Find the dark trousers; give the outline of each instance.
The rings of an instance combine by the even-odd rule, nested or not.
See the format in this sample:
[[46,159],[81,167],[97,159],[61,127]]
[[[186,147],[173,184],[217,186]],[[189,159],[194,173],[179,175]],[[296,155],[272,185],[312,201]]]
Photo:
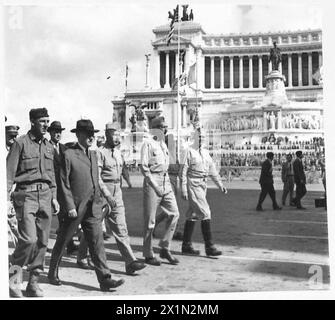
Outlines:
[[77,230],[80,223],[84,233],[84,236],[87,242],[92,261],[95,267],[95,271],[99,282],[106,278],[110,277],[110,271],[107,265],[101,222],[102,222],[102,214],[98,215],[92,213],[92,201],[88,201],[85,209],[79,212],[77,218],[66,218],[61,227],[57,236],[56,242],[53,249],[50,262],[49,272],[49,276],[58,277],[58,268],[65,250],[65,248]]
[[49,237],[51,222],[51,199],[52,195],[50,189],[43,189],[45,190],[31,191],[27,192],[22,190],[13,194],[13,199],[18,225],[18,242],[14,252],[11,257],[11,263],[22,267],[27,265],[27,270],[35,270],[42,271],[44,266],[44,261]]
[[273,208],[279,207],[276,201],[276,198],[275,191],[273,183],[264,183],[262,184],[261,185],[261,193],[260,193],[257,207],[261,207],[263,202],[268,194],[269,194],[273,204]]
[[295,203],[298,208],[301,207],[301,200],[305,195],[307,192],[307,190],[305,184],[301,183],[296,183],[296,194]]

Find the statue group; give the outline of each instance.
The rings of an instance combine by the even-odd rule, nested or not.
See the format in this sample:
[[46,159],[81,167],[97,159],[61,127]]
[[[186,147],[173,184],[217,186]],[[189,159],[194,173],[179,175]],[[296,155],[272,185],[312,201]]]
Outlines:
[[[193,21],[194,19],[193,9],[191,9],[189,15],[187,11],[189,6],[190,5],[182,5],[183,9],[182,14],[180,18],[181,21]],[[179,9],[179,5],[177,5],[176,9],[173,9],[173,14],[170,10],[168,13],[168,19],[171,19],[171,24],[177,20],[178,22],[179,20],[178,13]]]
[[232,117],[225,119],[221,119],[218,121],[210,121],[205,125],[206,129],[210,130],[214,130],[222,132],[230,132],[248,130],[262,130],[263,128],[263,118],[259,117],[260,116],[249,115],[250,116],[246,115],[242,116],[238,116]]
[[321,117],[317,115],[305,114],[300,114],[288,113],[282,117],[282,127],[285,129],[297,129],[316,130],[320,130],[321,128]]
[[132,126],[131,131],[132,132],[147,132],[148,130],[147,120],[143,110],[146,108],[146,105],[142,105],[138,106],[132,105],[133,108],[134,106],[134,110],[130,119],[129,120]]

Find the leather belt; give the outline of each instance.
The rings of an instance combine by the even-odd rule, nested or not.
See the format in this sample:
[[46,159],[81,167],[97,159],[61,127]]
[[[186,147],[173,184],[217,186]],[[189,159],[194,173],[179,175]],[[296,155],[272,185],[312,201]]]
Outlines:
[[111,183],[116,184],[120,183],[120,182],[119,178],[118,180],[103,180],[104,183]]
[[43,183],[43,182],[41,183],[35,183],[27,185],[21,184],[22,185],[17,185],[16,189],[24,190],[25,191],[29,192],[45,190],[50,189],[49,184],[47,183]]
[[164,172],[151,172],[152,175],[157,175],[165,177],[167,174],[167,172],[163,173]]

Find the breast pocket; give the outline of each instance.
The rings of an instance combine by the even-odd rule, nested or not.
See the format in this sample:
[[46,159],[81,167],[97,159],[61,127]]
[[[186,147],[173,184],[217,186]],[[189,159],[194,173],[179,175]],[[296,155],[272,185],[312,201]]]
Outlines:
[[44,155],[45,159],[45,164],[46,170],[50,171],[54,170],[54,159],[53,154],[49,153],[45,153]]
[[30,154],[26,153],[22,155],[21,165],[23,171],[28,171],[33,170],[38,168],[39,164],[39,156],[35,154]]

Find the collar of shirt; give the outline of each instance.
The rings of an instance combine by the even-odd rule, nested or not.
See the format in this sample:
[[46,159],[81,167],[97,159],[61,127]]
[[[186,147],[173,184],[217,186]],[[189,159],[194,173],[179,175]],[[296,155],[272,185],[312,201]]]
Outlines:
[[30,131],[28,131],[28,135],[30,139],[36,143],[38,143],[38,144],[43,142],[45,145],[45,143],[47,140],[44,136],[40,139],[42,140],[37,140],[36,136],[34,136],[34,134]]
[[83,146],[78,142],[79,147],[81,148],[86,155],[88,155],[88,148],[86,148]]

